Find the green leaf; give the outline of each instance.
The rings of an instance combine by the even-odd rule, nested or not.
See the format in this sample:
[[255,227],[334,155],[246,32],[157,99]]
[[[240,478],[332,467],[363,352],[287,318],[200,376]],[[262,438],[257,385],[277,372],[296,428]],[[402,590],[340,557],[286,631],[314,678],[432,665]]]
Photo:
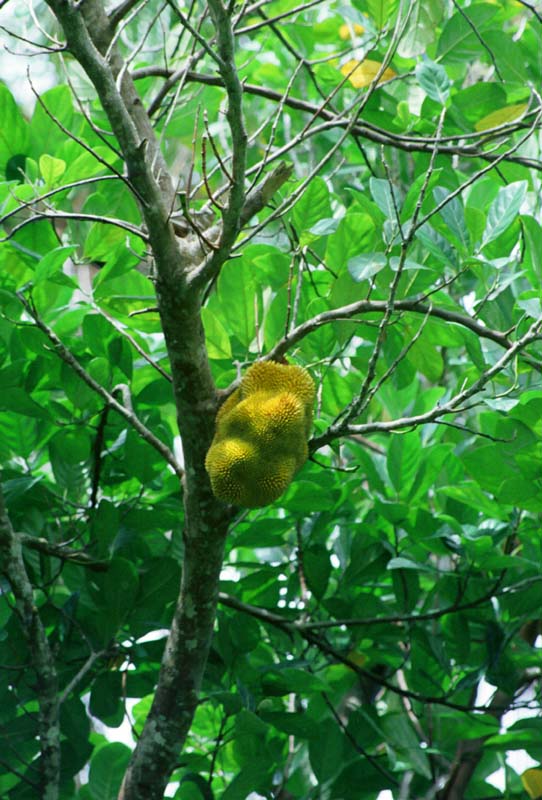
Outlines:
[[524,257],[524,261],[532,286],[538,286],[542,284],[542,228],[538,222],[531,216],[520,216],[525,238],[526,250]]
[[[12,180],[20,180],[20,174],[16,172],[9,178],[6,173],[10,159],[20,156],[18,163],[22,166],[24,156],[27,152],[28,144],[28,126],[17,106],[16,102],[4,83],[0,82],[0,175]],[[11,169],[15,169],[15,164],[11,161]]]
[[319,677],[300,669],[290,667],[286,667],[266,674],[262,682],[268,692],[272,694],[303,693],[318,693],[329,690],[329,686]]
[[483,36],[494,17],[498,14],[499,8],[496,4],[483,3],[469,5],[468,11],[462,10],[457,10],[446,23],[438,42],[437,55],[447,63],[459,64],[463,65],[480,56],[480,42],[479,37]]
[[322,783],[335,777],[344,766],[343,758],[344,750],[344,736],[335,723],[330,720],[323,720],[319,725],[315,726],[314,738],[309,741],[309,757],[312,769],[318,781]]
[[392,572],[392,581],[394,593],[400,608],[405,612],[410,612],[415,608],[420,596],[420,582],[418,572],[411,569],[394,569]]
[[325,593],[331,572],[331,564],[329,560],[329,554],[326,548],[321,545],[313,545],[303,550],[303,566],[308,587],[315,596],[319,599],[323,597]]
[[91,759],[89,777],[89,788],[92,800],[116,800],[124,773],[131,755],[131,750],[125,745],[118,742],[106,745],[97,750]]
[[389,560],[387,566],[387,570],[404,570],[408,569],[415,570],[429,570],[429,567],[422,564],[416,563],[407,558],[401,557],[396,557]]
[[420,747],[418,737],[412,727],[407,717],[399,714],[388,714],[384,719],[382,724],[388,739],[404,763],[410,767],[417,773],[429,780],[431,776],[431,768],[428,756]]
[[432,173],[428,181],[425,173],[418,175],[408,190],[405,198],[403,204],[400,217],[402,222],[409,220],[420,200],[420,193],[422,188],[427,182],[426,191],[426,198],[430,196],[431,191],[438,183],[441,178],[442,173],[442,169],[437,168]]
[[411,488],[420,465],[422,450],[420,439],[416,432],[402,434],[396,434],[392,438],[388,453],[387,464],[389,474],[398,496],[402,499],[408,498]]
[[314,721],[305,714],[299,713],[275,712],[262,712],[261,717],[280,732],[303,739],[311,739],[315,734]]
[[328,185],[321,177],[317,177],[312,180],[295,205],[292,212],[292,220],[294,225],[300,234],[307,232],[322,219],[327,217],[331,217],[331,208]]
[[525,198],[527,190],[527,181],[519,181],[500,188],[496,198],[491,205],[488,213],[486,225],[481,244],[482,248],[502,234],[512,223],[518,216],[520,208]]
[[62,271],[64,265],[76,248],[74,245],[56,248],[45,255],[39,262],[36,267],[34,280],[36,284],[46,281],[52,281],[74,287],[78,286],[73,279]]
[[269,760],[263,757],[255,757],[250,763],[246,764],[239,770],[222,795],[220,800],[245,800],[253,792],[258,792],[258,790],[266,785],[273,770],[273,765],[269,763]]
[[374,22],[376,27],[380,30],[384,27],[395,12],[398,3],[397,0],[367,0],[366,6],[369,14]]
[[[468,229],[466,225],[464,210],[461,202],[458,197],[454,197],[453,199],[447,202],[439,212],[442,218],[451,231],[465,250],[468,248],[470,239]],[[447,198],[450,193],[443,187],[436,187],[433,191],[437,204],[439,204]]]
[[350,258],[371,250],[374,239],[374,224],[372,219],[368,214],[352,212],[346,214],[341,221],[335,234],[330,235],[327,240],[326,261],[334,271],[339,271],[345,268]]
[[94,575],[90,588],[93,599],[97,606],[103,609],[107,616],[96,621],[102,628],[101,632],[103,641],[107,642],[111,636],[115,633],[132,610],[138,592],[139,580],[137,571],[131,562],[124,558],[114,557],[110,562],[107,573]]
[[122,722],[124,718],[124,705],[122,701],[123,694],[122,685],[122,674],[118,671],[113,672],[109,671],[98,676],[93,683],[90,699],[89,708],[91,714],[104,722],[108,727],[118,727]]
[[43,154],[39,160],[39,168],[47,187],[52,188],[56,186],[60,178],[64,173],[66,169],[66,164],[63,160],[55,158],[47,154]]
[[387,257],[382,253],[377,252],[362,255],[349,259],[348,264],[348,271],[352,277],[357,282],[361,282],[366,280],[376,274],[387,265]]
[[401,203],[395,191],[388,180],[371,178],[369,182],[372,196],[375,202],[387,219],[396,224],[397,220],[397,216],[401,208]]
[[209,784],[209,780],[204,779],[201,775],[191,772],[184,774],[181,780],[179,789],[174,797],[179,800],[214,800],[214,794]]
[[411,11],[407,27],[401,38],[397,49],[400,56],[404,58],[411,58],[425,53],[429,45],[433,43],[437,37],[438,25],[443,16],[444,8],[444,0],[423,0],[411,4]]
[[208,308],[202,308],[202,320],[205,328],[208,356],[213,359],[230,359],[232,354],[228,332],[217,315],[210,312]]
[[415,73],[417,79],[420,86],[431,99],[443,106],[447,104],[450,95],[451,83],[443,66],[434,62],[425,55],[424,61],[416,66]]
[[139,580],[139,589],[134,610],[135,618],[144,622],[146,626],[153,626],[162,622],[169,614],[170,604],[174,602],[178,594],[180,582],[180,566],[173,558],[162,557],[148,560]]
[[[26,391],[21,388],[13,387],[3,389],[0,395],[0,410],[13,411],[26,416],[44,420],[50,419],[50,416],[46,408],[41,406],[29,397]],[[2,379],[2,372],[0,369],[0,382]]]
[[53,460],[60,459],[68,465],[74,467],[89,458],[91,450],[91,443],[88,431],[81,429],[71,431],[66,429],[58,432],[50,439],[49,444],[50,455]]
[[216,313],[235,335],[247,351],[255,336],[256,330],[255,322],[256,300],[256,280],[254,270],[248,259],[242,258],[227,262],[220,274],[217,287],[219,306],[216,302],[208,304],[209,313]]

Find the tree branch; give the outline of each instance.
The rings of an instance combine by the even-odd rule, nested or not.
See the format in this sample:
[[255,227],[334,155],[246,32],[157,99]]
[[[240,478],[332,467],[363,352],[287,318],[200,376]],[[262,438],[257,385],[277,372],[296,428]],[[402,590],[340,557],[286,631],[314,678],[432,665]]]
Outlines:
[[[322,313],[304,322],[285,335],[265,357],[270,360],[280,360],[291,348],[305,337],[322,326],[333,322],[347,320],[360,314],[384,313],[387,306],[387,301],[373,301],[363,300]],[[509,349],[515,344],[505,333],[489,328],[468,315],[453,310],[432,305],[424,301],[423,297],[395,301],[394,310],[398,312],[405,311],[426,315],[459,325],[472,331],[479,337],[493,341],[505,349]],[[538,369],[542,370],[542,363]]]
[[289,179],[293,173],[293,165],[285,162],[280,162],[262,181],[249,192],[245,199],[245,202],[241,212],[240,222],[241,228],[254,216],[266,207],[274,195]]
[[13,237],[16,233],[31,223],[42,221],[45,219],[53,220],[77,220],[112,225],[128,232],[140,238],[145,242],[149,241],[148,237],[141,229],[136,226],[119,219],[96,215],[72,212],[52,211],[38,211],[31,217],[29,217],[13,227],[6,236],[0,239],[0,243],[7,241]]
[[137,4],[141,0],[124,0],[110,11],[108,16],[110,29],[113,32],[122,20]]
[[381,675],[372,672],[364,668],[332,645],[321,635],[289,621],[278,615],[261,608],[245,603],[230,595],[219,593],[219,599],[222,604],[277,627],[291,635],[298,633],[303,639],[326,655],[331,656],[336,662],[341,663],[348,667],[361,677],[375,682],[398,696],[408,698],[425,704],[430,703],[464,711],[485,710],[484,706],[477,707],[466,706],[449,700],[447,695],[437,696],[425,695],[395,686],[391,681]]
[[321,435],[313,438],[308,446],[311,453],[338,437],[347,434],[359,434],[363,435],[374,432],[390,432],[435,421],[448,413],[457,413],[463,404],[481,391],[492,378],[502,371],[511,359],[529,344],[542,338],[540,331],[542,320],[537,320],[529,329],[526,334],[514,343],[493,366],[487,369],[472,385],[453,396],[449,401],[422,414],[410,417],[405,417],[389,421],[345,425],[340,421],[332,425]]
[[[461,740],[457,745],[455,758],[445,785],[435,796],[440,800],[463,800],[469,783],[483,755],[485,741],[491,733],[488,736]],[[514,696],[498,688],[484,712],[500,721],[502,717],[513,701]]]
[[59,697],[59,705],[62,705],[66,701],[73,690],[81,681],[99,659],[106,657],[110,657],[113,653],[109,650],[101,650],[103,651],[92,652],[81,668],[65,687]]
[[103,176],[97,176],[79,180],[68,183],[50,190],[32,199],[21,202],[21,205],[0,217],[0,224],[2,224],[12,217],[31,207],[36,204],[44,201],[51,197],[64,191],[68,191],[74,188],[83,187],[87,185],[105,181],[119,180],[118,175],[107,175]]
[[74,563],[87,568],[93,571],[100,572],[108,571],[109,566],[109,562],[105,560],[96,560],[83,550],[75,550],[64,545],[60,545],[50,542],[46,539],[19,532],[16,534],[22,546],[24,546],[50,556]]
[[[275,193],[286,183],[293,173],[293,166],[281,161],[262,181],[247,194],[240,216],[239,223],[240,229],[255,215],[265,208]],[[219,265],[213,254],[190,274],[189,285],[195,288],[203,287],[216,276]]]
[[40,797],[56,800],[58,794],[60,774],[60,743],[58,689],[58,680],[53,656],[34,600],[32,585],[28,577],[23,559],[20,539],[13,529],[7,513],[2,490],[0,485],[0,553],[2,557],[2,571],[6,576],[16,601],[16,608],[24,634],[28,643],[33,669],[36,675],[36,692],[39,705],[38,727],[41,755],[40,763],[41,773]]
[[217,39],[218,67],[228,98],[228,104],[226,115],[232,139],[232,167],[229,181],[227,205],[222,212],[222,227],[216,247],[209,255],[199,272],[201,279],[198,284],[217,275],[220,268],[229,257],[241,226],[241,218],[245,201],[245,181],[247,138],[244,122],[242,101],[243,88],[237,72],[234,55],[234,39],[232,26],[231,11],[225,7],[222,0],[207,0],[215,27]]
[[[469,159],[476,158],[492,163],[500,159],[499,154],[485,151],[482,146],[503,136],[524,128],[526,124],[524,120],[520,122],[516,121],[477,133],[463,133],[450,137],[444,137],[438,153],[451,156],[458,155]],[[407,152],[433,152],[434,140],[430,137],[396,134],[367,122],[357,122],[351,129],[352,134],[363,138],[376,144],[388,146]],[[266,87],[248,83],[243,83],[244,93],[263,97],[331,123],[333,127],[346,128],[349,120],[343,115],[338,115],[328,109],[290,95]],[[153,75],[169,78],[173,75],[173,71],[162,67],[146,67],[134,71],[133,76],[135,80]],[[186,75],[186,80],[207,85],[221,86],[223,83],[220,77],[189,71]],[[542,161],[526,157],[507,154],[504,160],[542,171]],[[478,140],[473,144],[454,144],[446,142],[471,139]]]
[[25,309],[37,325],[52,343],[58,356],[73,369],[78,376],[94,391],[107,402],[109,406],[126,419],[139,434],[146,441],[156,450],[173,469],[176,475],[182,480],[184,473],[170,449],[148,429],[130,409],[116,400],[113,395],[97,382],[82,366],[54,332],[39,316],[29,301],[19,291],[18,296]]
[[[69,48],[93,83],[122,151],[131,184],[143,200],[141,208],[156,266],[157,300],[171,367],[172,382],[185,464],[184,474],[175,466],[176,473],[183,476],[185,514],[184,519],[184,560],[180,592],[164,653],[158,682],[152,706],[124,777],[120,795],[125,800],[161,800],[194,715],[213,630],[218,582],[222,561],[225,536],[231,516],[228,508],[214,498],[205,468],[205,456],[211,442],[218,399],[210,368],[201,318],[200,291],[187,285],[187,277],[205,255],[196,235],[177,240],[171,220],[176,200],[174,188],[149,119],[114,43],[111,27],[100,0],[86,0],[81,4],[68,0],[46,0],[62,25]],[[89,377],[57,338],[53,340],[59,352],[84,380]],[[129,420],[129,412],[97,384],[95,390]],[[144,435],[144,427],[139,422],[139,431]],[[169,464],[174,458],[166,451]]]

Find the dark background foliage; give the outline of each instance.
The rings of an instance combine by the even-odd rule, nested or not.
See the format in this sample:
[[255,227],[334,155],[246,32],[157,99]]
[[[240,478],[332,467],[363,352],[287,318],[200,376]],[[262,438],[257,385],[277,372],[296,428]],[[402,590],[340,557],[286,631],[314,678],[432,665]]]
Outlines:
[[[74,2],[36,4],[34,20],[5,2],[0,7],[16,80],[0,84],[0,418],[2,589],[0,596],[0,797],[109,800],[116,798],[136,742],[133,766],[163,734],[171,750],[154,791],[186,800],[265,798],[369,800],[388,790],[394,798],[535,798],[537,772],[521,777],[506,764],[506,752],[523,750],[542,763],[538,631],[542,603],[541,550],[542,474],[540,116],[542,13],[530,3],[356,0],[349,6],[326,0],[297,5],[289,0],[249,4],[126,2],[108,9],[111,29],[106,43]],[[261,357],[283,357],[308,368],[319,387],[311,457],[282,498],[270,507],[248,511],[211,505],[202,464],[205,436],[212,433],[214,407],[202,376],[184,366],[187,352],[208,366],[218,389],[229,389],[246,365]],[[199,694],[188,715],[186,731],[155,734],[144,724],[168,663],[163,647],[176,608],[185,655],[171,658],[177,702],[184,703],[183,675],[203,670],[214,610],[193,641],[183,626],[219,592],[216,622]],[[130,74],[142,101],[139,112],[120,93],[110,107],[66,10],[83,22],[118,85]],[[20,108],[10,92],[37,81],[31,55],[46,49],[57,84]],[[203,593],[178,596],[181,572],[208,558],[218,576],[223,535],[229,524],[221,577],[205,579]],[[181,265],[175,273],[163,235],[173,211]],[[164,206],[149,200],[133,165],[150,170]],[[248,193],[283,162],[263,201],[247,206]],[[133,150],[129,125],[114,115],[124,107],[141,139]],[[486,778],[501,768],[505,790],[497,790]],[[125,800],[146,795],[127,782]],[[201,317],[206,348],[191,327]],[[175,724],[176,706],[159,707]],[[515,721],[501,728],[502,716],[512,709]]]

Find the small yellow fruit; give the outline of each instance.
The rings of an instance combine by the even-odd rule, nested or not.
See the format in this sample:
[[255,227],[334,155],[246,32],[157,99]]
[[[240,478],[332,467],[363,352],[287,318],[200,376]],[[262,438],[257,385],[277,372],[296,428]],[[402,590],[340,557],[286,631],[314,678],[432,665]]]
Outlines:
[[365,28],[357,22],[353,24],[344,24],[339,27],[339,35],[342,40],[346,40],[351,38],[356,35],[360,35],[364,32]]

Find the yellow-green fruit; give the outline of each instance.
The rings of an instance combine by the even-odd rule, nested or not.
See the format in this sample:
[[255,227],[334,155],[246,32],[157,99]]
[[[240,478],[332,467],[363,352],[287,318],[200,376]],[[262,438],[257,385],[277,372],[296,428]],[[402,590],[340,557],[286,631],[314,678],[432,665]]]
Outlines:
[[315,388],[314,383],[308,372],[300,367],[270,362],[258,362],[249,368],[239,387],[222,406],[217,414],[215,435],[206,458],[206,467],[215,496],[227,502],[248,507],[260,507],[270,504],[282,494],[308,456],[307,440],[310,434]]

